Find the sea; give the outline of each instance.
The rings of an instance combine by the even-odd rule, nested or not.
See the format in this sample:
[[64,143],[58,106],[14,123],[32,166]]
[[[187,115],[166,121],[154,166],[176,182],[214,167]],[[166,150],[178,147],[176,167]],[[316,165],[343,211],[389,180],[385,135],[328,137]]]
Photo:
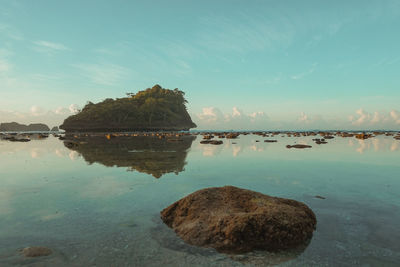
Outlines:
[[[263,137],[252,133],[239,135],[237,139],[213,138],[224,142],[220,145],[201,144],[202,132],[165,135],[132,133],[107,136],[103,134],[81,134],[62,140],[57,135],[41,136],[32,134],[30,142],[14,142],[0,138],[0,266],[400,266],[400,141],[384,133],[364,140],[336,135],[325,144],[316,144],[312,139],[324,137],[265,133]],[[317,226],[311,240],[300,248],[288,251],[256,251],[239,254],[220,253],[211,248],[196,247],[185,243],[160,219],[160,211],[189,194],[201,189],[230,185],[263,193],[269,195],[301,201],[313,210],[317,219]],[[43,246],[53,250],[50,256],[28,258],[23,256],[21,249],[34,246]],[[298,149],[285,147],[293,144],[308,144],[312,148]],[[263,140],[278,140],[272,144]]]

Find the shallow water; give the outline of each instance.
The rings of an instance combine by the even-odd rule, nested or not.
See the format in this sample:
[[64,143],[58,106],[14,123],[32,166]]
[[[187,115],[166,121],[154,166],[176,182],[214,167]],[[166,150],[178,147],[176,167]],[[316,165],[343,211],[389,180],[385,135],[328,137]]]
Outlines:
[[[107,138],[79,138],[80,146],[70,149],[55,137],[23,143],[0,140],[0,266],[161,266],[266,266],[270,265],[289,266],[400,266],[400,141],[390,136],[380,136],[365,140],[336,137],[324,145],[314,145],[310,137],[284,137],[264,138],[254,135],[241,136],[237,139],[224,141],[223,145],[200,145],[201,136],[184,136],[184,141],[170,142],[151,137]],[[294,199],[306,203],[316,214],[318,223],[312,239],[306,248],[284,253],[254,252],[241,255],[220,254],[212,249],[198,248],[184,244],[159,218],[160,211],[182,197],[199,189],[226,185],[232,185],[261,192],[269,195]],[[50,256],[31,259],[23,258],[18,250],[28,246],[47,246],[55,252]],[[312,149],[287,149],[286,145],[295,143],[312,144]],[[278,143],[264,143],[263,139],[277,139]]]

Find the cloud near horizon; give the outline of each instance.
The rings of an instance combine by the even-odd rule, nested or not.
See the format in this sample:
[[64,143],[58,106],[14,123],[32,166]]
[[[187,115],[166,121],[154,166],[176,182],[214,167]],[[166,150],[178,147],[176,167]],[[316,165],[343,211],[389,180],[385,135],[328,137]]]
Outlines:
[[288,130],[327,129],[362,130],[375,129],[396,130],[400,130],[400,112],[396,110],[388,112],[376,111],[372,113],[367,112],[362,109],[356,110],[354,114],[347,117],[339,118],[324,117],[318,114],[308,114],[301,112],[297,117],[293,117],[293,119],[271,118],[263,111],[259,111],[251,113],[245,113],[237,107],[233,107],[231,113],[224,113],[219,109],[215,107],[204,107],[201,113],[197,114],[193,118],[198,125],[198,129],[225,130],[233,129],[238,130],[256,130],[260,129],[265,130]]
[[202,113],[196,115],[194,119],[197,119],[198,127],[200,129],[219,129],[223,130],[232,129],[237,129],[241,130],[248,129],[254,129],[269,122],[269,118],[264,112],[260,111],[249,113],[245,113],[237,107],[232,107],[232,113],[225,114],[219,109],[215,107],[206,107],[202,109]]
[[78,112],[79,110],[79,106],[75,104],[72,104],[68,107],[59,107],[53,110],[48,110],[36,105],[32,106],[29,111],[25,112],[12,111],[0,110],[0,123],[7,122],[16,122],[24,124],[39,123],[43,123],[47,124],[50,128],[61,125],[65,118]]

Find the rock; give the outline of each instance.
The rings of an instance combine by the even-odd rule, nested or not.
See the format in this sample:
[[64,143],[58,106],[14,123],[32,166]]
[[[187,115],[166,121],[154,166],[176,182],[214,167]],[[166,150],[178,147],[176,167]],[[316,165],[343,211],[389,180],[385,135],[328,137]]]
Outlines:
[[211,141],[210,144],[216,145],[220,145],[223,144],[223,141],[217,140],[213,140],[215,141]]
[[315,198],[322,199],[327,199],[325,197],[318,195],[316,195]]
[[59,130],[58,126],[54,126],[51,130],[53,132],[58,132]]
[[361,134],[357,134],[354,136],[358,139],[363,139],[361,140],[367,139],[373,136],[371,134],[359,133]]
[[209,140],[203,140],[199,142],[201,143],[199,144],[209,144],[213,141]]
[[80,145],[79,144],[79,143],[72,141],[67,140],[65,141],[64,142],[64,146],[68,148],[74,148]]
[[227,134],[226,137],[228,139],[235,139],[240,135],[236,133],[237,134],[234,133],[230,133],[232,134]]
[[9,141],[14,142],[27,142],[31,141],[30,139],[26,138],[18,138],[12,137],[8,139]]
[[36,257],[47,256],[51,254],[52,254],[52,252],[49,248],[45,247],[27,247],[22,250],[23,255],[26,257]]
[[277,140],[264,140],[264,142],[271,143],[277,142]]
[[260,193],[231,186],[208,188],[194,192],[161,211],[161,219],[170,227],[186,242],[192,245],[214,248],[221,252],[234,253],[240,253],[255,250],[264,250],[273,251],[294,248],[308,241],[316,227],[316,218],[312,210],[302,203],[294,200],[268,196]]
[[311,139],[317,143],[315,144],[326,144],[328,143],[324,140],[326,139]]
[[294,145],[287,145],[286,147],[290,149],[291,148],[303,149],[306,148],[310,148],[313,146],[300,144],[296,144]]

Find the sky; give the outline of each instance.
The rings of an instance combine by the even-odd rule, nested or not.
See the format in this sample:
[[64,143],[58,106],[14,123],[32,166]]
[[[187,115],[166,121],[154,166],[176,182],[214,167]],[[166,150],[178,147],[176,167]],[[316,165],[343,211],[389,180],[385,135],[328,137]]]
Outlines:
[[66,117],[77,112],[88,101],[97,102],[109,98],[124,97],[127,92],[136,92],[159,84],[165,88],[178,88],[186,93],[188,110],[199,129],[247,129],[252,130],[285,129],[377,129],[400,130],[400,0],[339,0],[335,1],[289,0],[231,0],[207,1],[177,0],[119,1],[85,0],[54,1],[50,0],[20,1],[0,0],[0,122],[16,121],[22,123],[44,122],[52,126],[61,124]]

